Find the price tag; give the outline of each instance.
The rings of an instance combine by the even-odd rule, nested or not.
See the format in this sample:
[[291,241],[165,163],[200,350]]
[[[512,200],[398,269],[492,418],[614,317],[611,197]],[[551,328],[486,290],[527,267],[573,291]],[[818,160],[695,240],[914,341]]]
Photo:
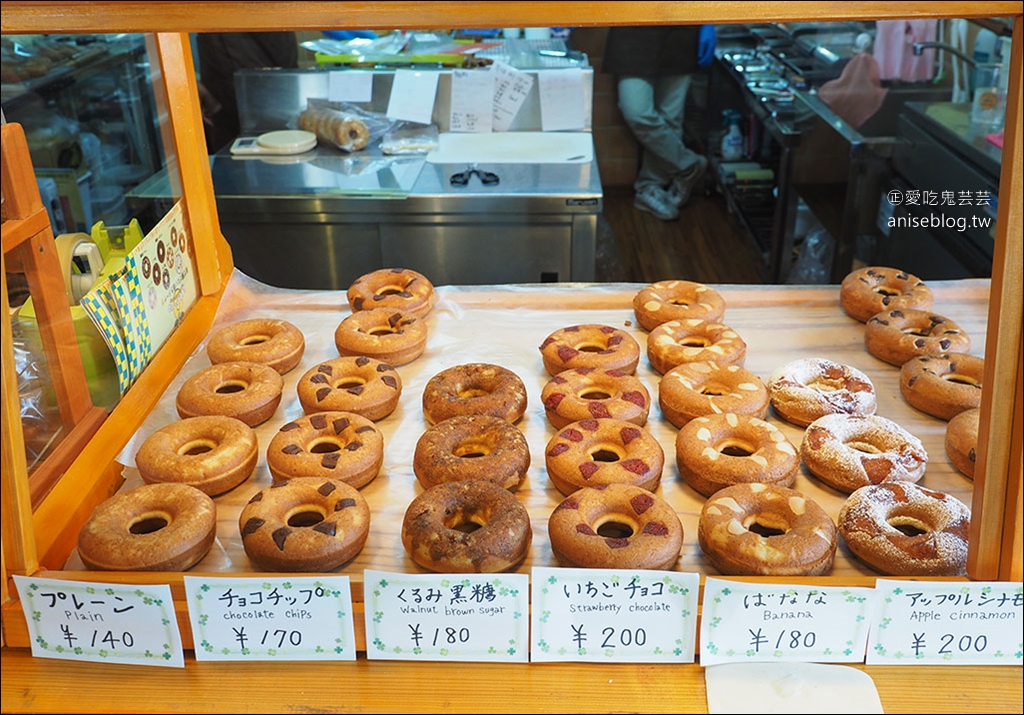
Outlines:
[[532,572],[532,619],[531,660],[536,661],[658,662],[694,662],[699,580],[699,574],[648,570],[619,571],[615,570],[535,567]]
[[13,575],[30,634],[32,653],[37,657],[139,665],[184,667],[183,649],[169,585],[112,584],[29,577]]
[[349,576],[253,578],[214,578],[183,576],[197,660],[356,660],[356,651]]
[[867,659],[867,664],[1021,665],[1024,588],[1020,582],[934,582],[879,579],[876,583],[878,598],[878,614],[873,625]]
[[528,662],[528,576],[524,574],[444,574],[414,575],[366,570],[364,574],[364,599],[366,624],[367,658],[373,659]]
[[876,593],[870,588],[814,586],[731,581],[708,577],[705,582],[701,623],[701,666],[730,662],[780,661],[814,662],[863,662]]

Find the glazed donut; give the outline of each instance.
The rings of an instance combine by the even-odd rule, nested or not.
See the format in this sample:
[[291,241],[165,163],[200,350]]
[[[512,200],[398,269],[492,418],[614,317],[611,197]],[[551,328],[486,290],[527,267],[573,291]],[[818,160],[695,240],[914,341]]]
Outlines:
[[870,266],[851,271],[842,281],[840,287],[840,299],[841,305],[847,314],[859,321],[865,323],[873,316],[884,311],[894,309],[906,309],[931,310],[934,298],[931,289],[918,277],[894,268]]
[[403,387],[400,375],[391,365],[366,356],[333,358],[309,369],[301,378],[297,387],[298,397],[305,413],[342,411],[355,413],[375,422],[391,414],[397,406]]
[[264,570],[291,572],[329,572],[352,559],[362,550],[368,535],[370,520],[370,510],[366,501],[356,488],[341,481],[314,477],[299,477],[275,482],[257,493],[241,510],[238,523],[244,551],[253,563]]
[[398,309],[414,317],[422,318],[433,308],[436,298],[433,284],[422,274],[413,270],[401,268],[391,268],[372,271],[361,276],[354,281],[347,290],[347,299],[352,312],[379,307]]
[[974,477],[980,418],[980,408],[971,408],[962,411],[950,419],[945,432],[944,445],[947,456],[956,468],[963,474],[973,481]]
[[800,448],[801,458],[810,472],[837,490],[849,493],[863,486],[896,481],[917,483],[925,473],[928,455],[920,440],[893,421],[877,415],[852,415],[840,413],[821,416],[807,427]]
[[434,424],[458,415],[491,415],[515,423],[523,416],[527,405],[527,395],[525,385],[519,376],[504,367],[485,363],[470,363],[447,368],[431,377],[424,388],[422,403],[424,415],[429,422]]
[[354,312],[342,320],[335,331],[334,338],[337,350],[341,356],[367,356],[395,366],[404,365],[418,358],[425,350],[427,339],[427,325],[418,318],[395,309],[381,307]]
[[209,366],[198,371],[183,383],[176,396],[176,409],[181,419],[203,415],[223,415],[237,418],[252,428],[270,419],[280,404],[284,382],[280,374],[271,367],[259,363],[241,362],[229,362]]
[[793,485],[800,466],[800,459],[794,446],[778,428],[758,417],[726,413],[693,418],[680,429],[675,440],[676,460],[679,471],[685,482],[700,494],[710,496],[722,488],[735,484],[755,482],[789,487]]
[[664,465],[664,451],[655,437],[642,427],[627,421],[610,418],[580,420],[570,424],[549,440],[544,453],[548,475],[552,482],[565,496],[583,487],[617,483],[630,484],[652,492],[659,486]]
[[771,404],[782,419],[799,426],[807,426],[816,419],[826,414],[839,413],[866,415],[874,414],[877,406],[874,385],[866,374],[851,366],[837,363],[824,358],[804,358],[792,361],[776,369],[770,377],[767,384]]
[[80,557],[88,569],[115,571],[184,571],[196,564],[209,552],[216,534],[216,508],[211,497],[193,486],[173,483],[154,483],[117,493],[97,505],[79,532],[77,545]]
[[862,487],[850,495],[839,512],[838,521],[839,532],[852,553],[872,569],[887,575],[926,576],[961,576],[966,574],[971,511],[968,506],[951,495],[923,488],[914,483],[892,482]]
[[912,358],[921,355],[933,355],[945,353],[968,353],[971,347],[970,338],[957,324],[945,317],[928,311],[911,309],[894,309],[877,314],[867,321],[864,334],[866,348],[874,356],[892,365],[901,366]]
[[671,570],[678,559],[683,542],[683,527],[673,507],[660,497],[647,490],[630,484],[611,483],[593,487],[585,487],[566,496],[549,516],[548,529],[553,554],[563,566],[587,568]]
[[548,420],[557,430],[571,423],[585,419],[614,418],[642,426],[646,423],[649,414],[650,402],[650,393],[637,376],[614,370],[604,370],[592,368],[577,368],[564,371],[552,377],[542,389],[541,398]]
[[401,533],[403,545],[414,562],[425,569],[442,573],[494,573],[512,570],[527,557],[532,541],[532,527],[527,509],[511,492],[486,479],[437,483],[413,499],[404,516]]
[[186,484],[197,488],[212,497],[228,491],[244,481],[251,475],[257,463],[258,443],[255,431],[241,420],[223,415],[200,415],[169,424],[153,432],[141,445],[136,455],[136,465],[143,481],[147,483],[165,482]]
[[964,353],[914,357],[900,368],[900,391],[908,403],[922,412],[947,421],[962,411],[980,406],[984,375],[984,358]]
[[356,413],[336,411],[309,414],[283,425],[270,441],[267,451],[267,464],[274,480],[285,480],[300,477],[313,477],[341,481],[358,489],[366,485],[378,475],[384,456],[384,438],[372,421]]
[[736,365],[721,365],[714,362],[701,361],[680,364],[666,372],[659,383],[659,403],[663,416],[677,428],[681,428],[689,421],[700,416],[728,413],[766,418],[769,402],[768,390],[761,378],[754,373]]
[[749,483],[729,486],[719,490],[706,501],[701,511],[698,524],[698,544],[708,562],[723,575],[814,576],[828,574],[832,568],[837,544],[837,529],[832,519],[822,507],[796,490],[776,485]]
[[479,479],[493,482],[506,489],[515,490],[526,477],[531,460],[528,443],[520,430],[506,419],[490,415],[456,415],[432,425],[419,438],[414,449],[413,470],[418,480],[426,489],[439,483]]
[[683,280],[665,280],[652,283],[639,291],[633,298],[634,315],[641,326],[650,331],[663,323],[675,320],[699,319],[711,322],[720,322],[725,312],[725,301],[717,291],[704,284]]
[[289,321],[270,319],[249,319],[228,325],[220,329],[212,335],[207,345],[207,355],[212,364],[243,361],[266,364],[283,375],[296,366],[303,356],[305,345],[303,333]]
[[552,377],[567,369],[586,367],[617,370],[632,375],[639,363],[640,349],[635,338],[627,332],[607,325],[584,324],[565,327],[550,334],[539,347],[546,370]]
[[746,353],[746,344],[734,330],[722,324],[696,319],[669,321],[658,326],[649,333],[647,344],[647,355],[652,367],[663,375],[675,366],[685,363],[710,361],[723,365],[743,365]]

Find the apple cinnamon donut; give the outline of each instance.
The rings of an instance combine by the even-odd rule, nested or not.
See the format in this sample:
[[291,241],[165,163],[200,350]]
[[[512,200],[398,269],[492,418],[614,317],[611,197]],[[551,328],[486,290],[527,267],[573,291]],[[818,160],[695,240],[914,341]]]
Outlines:
[[956,468],[963,474],[973,480],[974,478],[980,419],[980,408],[971,408],[962,411],[950,419],[947,425],[944,440],[944,445],[947,456]]
[[276,319],[249,319],[227,325],[214,333],[207,344],[207,356],[212,364],[241,361],[266,364],[283,375],[296,366],[303,356],[305,345],[304,336],[298,328],[288,321]]
[[542,389],[541,398],[548,420],[557,430],[573,422],[588,419],[611,418],[622,420],[642,426],[647,422],[650,405],[650,393],[638,377],[616,370],[604,370],[592,368],[578,368],[564,371],[552,377]]
[[647,355],[652,367],[663,375],[674,367],[687,362],[709,361],[724,365],[743,365],[746,353],[746,343],[734,330],[722,324],[697,319],[664,322],[649,333],[647,344]]
[[847,314],[865,324],[872,316],[884,311],[894,309],[906,309],[931,310],[934,299],[931,289],[918,277],[894,268],[874,266],[869,266],[852,271],[842,281],[840,287],[840,303]]
[[266,421],[273,415],[280,403],[284,384],[282,376],[273,368],[263,364],[246,362],[229,362],[209,366],[198,371],[183,383],[176,396],[176,408],[180,417],[187,418],[202,415],[224,415],[237,418],[249,426],[254,427]]
[[892,309],[875,315],[867,321],[864,332],[865,346],[871,354],[888,363],[899,367],[912,358],[921,355],[934,355],[946,353],[969,353],[971,346],[970,338],[956,323],[945,317],[928,311],[911,309]]
[[823,358],[804,358],[792,361],[776,369],[767,383],[771,405],[784,420],[799,426],[807,426],[816,419],[826,414],[841,413],[864,415],[874,414],[877,406],[874,386],[869,377],[858,369]]
[[510,490],[516,489],[526,477],[531,460],[528,443],[520,430],[506,419],[491,415],[456,415],[432,425],[419,437],[414,451],[413,470],[420,483],[427,488],[442,482],[473,480],[486,480]]
[[657,439],[646,430],[630,422],[611,418],[581,420],[570,424],[549,440],[545,452],[547,472],[552,482],[563,494],[567,495],[582,487],[618,483],[630,484],[652,492],[659,486],[664,466],[664,452]]
[[500,366],[486,363],[469,363],[448,368],[434,375],[426,384],[422,397],[422,406],[425,418],[431,423],[435,424],[457,415],[491,415],[515,423],[521,418],[527,408],[527,393],[522,379],[512,371]]
[[357,311],[343,319],[336,329],[334,336],[336,348],[341,356],[367,356],[395,366],[404,365],[418,358],[425,350],[427,339],[426,324],[420,319],[399,310],[381,307]]
[[366,356],[333,358],[309,369],[301,378],[297,387],[298,397],[305,413],[341,411],[355,413],[376,422],[391,414],[398,405],[403,386],[400,375],[391,365]]
[[356,312],[378,307],[396,309],[417,318],[422,318],[431,310],[436,300],[434,285],[422,274],[414,270],[401,268],[391,268],[372,271],[361,276],[354,281],[347,290],[347,300],[352,311]]
[[767,387],[758,375],[737,365],[721,365],[715,362],[701,361],[680,364],[666,372],[659,383],[659,403],[663,416],[677,428],[681,428],[688,422],[696,417],[728,413],[765,418],[768,410],[769,396]]
[[652,283],[639,291],[633,298],[634,315],[641,326],[650,331],[665,322],[697,318],[711,322],[720,322],[725,312],[725,301],[717,291],[704,284],[683,280],[664,280]]
[[908,403],[922,412],[947,421],[963,410],[980,407],[984,376],[984,358],[966,353],[956,353],[914,357],[900,368],[900,391]]
[[640,349],[635,338],[627,332],[610,326],[597,324],[584,324],[565,327],[550,334],[539,347],[545,368],[551,377],[567,369],[586,367],[618,370],[632,375],[639,363]]
[[372,421],[356,413],[335,411],[309,414],[283,425],[270,441],[267,450],[267,465],[274,480],[286,480],[299,477],[315,477],[340,481],[358,489],[366,485],[378,475],[384,456],[384,438]]

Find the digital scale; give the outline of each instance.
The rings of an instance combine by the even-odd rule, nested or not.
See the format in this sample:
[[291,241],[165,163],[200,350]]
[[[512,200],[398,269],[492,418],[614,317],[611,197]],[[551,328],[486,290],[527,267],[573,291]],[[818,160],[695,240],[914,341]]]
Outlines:
[[314,133],[302,130],[279,130],[262,134],[257,137],[239,137],[233,143],[230,149],[231,154],[246,156],[276,156],[300,154],[313,149],[317,144],[317,138]]

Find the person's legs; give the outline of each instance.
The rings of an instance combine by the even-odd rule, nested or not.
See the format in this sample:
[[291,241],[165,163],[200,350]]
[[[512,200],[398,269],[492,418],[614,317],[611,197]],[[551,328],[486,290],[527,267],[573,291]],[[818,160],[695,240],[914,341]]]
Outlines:
[[618,83],[618,104],[626,123],[642,146],[640,165],[634,184],[635,197],[634,208],[650,213],[661,220],[673,220],[678,217],[678,210],[670,200],[664,188],[672,174],[665,175],[662,163],[657,158],[660,140],[657,135],[664,123],[655,105],[655,88],[650,79],[639,77],[622,77]]

